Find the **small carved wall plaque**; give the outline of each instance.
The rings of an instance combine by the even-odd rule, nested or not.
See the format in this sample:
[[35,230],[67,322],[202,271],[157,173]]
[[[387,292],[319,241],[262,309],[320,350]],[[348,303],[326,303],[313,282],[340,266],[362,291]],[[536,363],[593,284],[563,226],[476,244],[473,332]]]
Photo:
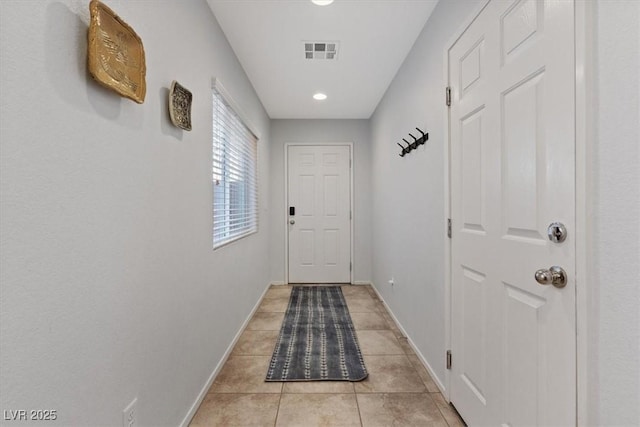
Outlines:
[[141,104],[145,101],[146,90],[145,74],[146,75],[145,55],[142,41],[132,28],[128,25],[108,7],[97,0],[91,0],[90,5],[90,23],[88,35],[88,69],[93,78],[102,85],[113,90],[121,95]]
[[169,96],[169,111],[171,120],[174,125],[180,128],[188,131],[192,130],[191,119],[191,115],[192,93],[174,80],[171,85]]

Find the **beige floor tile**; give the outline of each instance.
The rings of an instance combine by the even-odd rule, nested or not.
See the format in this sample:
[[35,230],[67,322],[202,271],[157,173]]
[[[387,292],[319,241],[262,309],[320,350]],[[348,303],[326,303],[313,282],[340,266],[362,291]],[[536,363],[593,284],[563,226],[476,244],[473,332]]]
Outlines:
[[384,319],[379,313],[373,312],[354,312],[349,314],[350,315],[356,330],[388,330],[389,328],[387,323]]
[[367,292],[362,292],[350,295],[348,294],[344,295],[344,296],[347,301],[351,299],[369,299],[373,301],[373,302],[377,302],[378,300],[369,293]]
[[209,391],[209,393],[280,393],[282,389],[282,382],[265,382],[265,380],[271,356],[230,356]]
[[356,401],[355,394],[282,394],[276,423],[276,427],[285,426],[305,427],[320,426],[325,426],[329,427],[338,426],[360,426],[360,420]]
[[467,425],[464,422],[460,417],[456,411],[444,398],[441,393],[431,393],[430,395],[433,399],[446,421],[449,427],[463,427]]
[[208,426],[273,426],[275,422],[280,398],[279,394],[208,394],[205,398],[192,421],[190,427]]
[[380,311],[379,305],[373,298],[369,297],[345,297],[349,311],[350,313],[367,312],[375,312],[379,313]]
[[375,426],[430,427],[447,427],[446,422],[428,393],[391,393],[379,394],[358,394],[357,399],[363,427]]
[[354,393],[354,387],[352,382],[344,381],[298,381],[294,382],[284,382],[283,393],[350,393]]
[[292,288],[288,286],[272,286],[265,294],[265,299],[270,298],[289,298],[291,293]]
[[356,296],[367,297],[371,296],[369,289],[369,286],[359,285],[342,285],[341,288],[342,292],[345,297],[350,296]]
[[257,311],[258,312],[286,312],[287,306],[288,308],[289,298],[287,297],[278,297],[276,298],[264,298]]
[[390,329],[393,333],[395,337],[399,339],[404,338],[405,338],[405,336],[400,329],[399,329],[395,327],[391,327]]
[[284,312],[256,312],[248,324],[246,330],[260,330],[264,331],[271,330],[279,331],[281,329],[282,323],[284,319]]
[[389,355],[385,356],[364,356],[365,365],[369,374],[368,378],[355,384],[356,393],[370,393],[375,392],[379,393],[398,392],[426,392],[426,388],[415,369],[409,360],[405,355]]
[[385,307],[381,310],[383,317],[387,323],[390,329],[394,331],[395,332],[397,337],[404,336],[400,330],[398,326],[393,319],[390,314],[389,315]]
[[465,426],[454,408],[445,401],[432,379],[370,286],[343,286],[343,290],[365,359],[369,377],[362,382],[264,382],[268,366],[289,300],[291,286],[277,286],[270,288],[259,308],[252,318],[190,425],[227,426],[245,425],[312,426],[360,425],[360,416],[364,426],[376,425],[421,426],[445,426],[443,419],[452,427]]
[[412,348],[408,342],[408,339],[405,337],[401,337],[397,339],[401,347],[407,355],[414,355],[415,357],[415,353]]
[[400,346],[393,332],[389,330],[360,330],[355,333],[357,333],[358,341],[363,355],[392,355],[396,354],[400,355],[404,355],[404,351]]
[[413,354],[414,355],[407,355],[407,356],[423,381],[427,389],[431,393],[441,392],[440,391],[423,364],[420,360],[417,355]]
[[[398,338],[405,337],[405,336],[400,329],[393,319],[388,315],[386,315],[385,319],[386,320],[388,325],[389,325],[389,329],[391,329]],[[387,309],[383,310],[386,314],[386,310]]]
[[232,355],[262,355],[271,356],[273,353],[275,345],[279,332],[274,330],[268,331],[256,331],[246,330],[240,337],[233,350]]

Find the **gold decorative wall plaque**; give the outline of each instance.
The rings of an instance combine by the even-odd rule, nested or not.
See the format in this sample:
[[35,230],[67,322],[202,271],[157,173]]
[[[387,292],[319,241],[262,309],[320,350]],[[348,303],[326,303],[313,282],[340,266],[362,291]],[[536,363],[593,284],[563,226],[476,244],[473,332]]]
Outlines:
[[191,120],[191,115],[192,93],[174,80],[171,85],[169,96],[169,111],[171,120],[174,125],[182,129],[189,131],[192,129]]
[[127,24],[109,8],[97,0],[91,0],[90,5],[90,23],[88,35],[88,69],[93,78],[102,85],[115,91],[121,95],[141,104],[144,102],[146,91],[145,75],[146,71],[144,48],[140,38],[131,27]]

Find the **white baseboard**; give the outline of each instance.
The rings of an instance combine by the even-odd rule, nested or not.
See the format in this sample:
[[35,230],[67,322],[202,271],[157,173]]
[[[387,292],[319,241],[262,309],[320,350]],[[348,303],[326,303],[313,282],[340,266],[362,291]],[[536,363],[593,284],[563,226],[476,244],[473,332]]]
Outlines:
[[[354,280],[353,285],[372,285],[372,282],[370,281],[355,281]],[[289,284],[283,281],[272,281],[270,284],[276,286],[285,285]]]
[[417,347],[412,339],[406,331],[393,312],[382,296],[379,292],[375,285],[372,282],[372,287],[397,326],[405,337],[406,337],[409,344],[416,354],[418,358],[426,369],[443,396],[448,396],[445,386],[437,376],[428,361]]
[[255,305],[228,347],[223,356],[216,366],[193,404],[181,423],[179,427],[188,427],[191,421],[195,415],[200,405],[206,396],[211,386],[222,368],[228,359],[235,345],[247,326],[249,322],[259,307],[271,284],[266,286],[266,287],[261,296]]

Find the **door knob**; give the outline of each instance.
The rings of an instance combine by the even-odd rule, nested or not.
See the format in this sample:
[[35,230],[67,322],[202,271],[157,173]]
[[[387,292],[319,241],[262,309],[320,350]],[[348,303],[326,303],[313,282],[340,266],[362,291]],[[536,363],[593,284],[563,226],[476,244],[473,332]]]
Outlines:
[[292,219],[288,222],[292,225],[295,224],[295,220],[293,219]]
[[535,278],[538,283],[543,285],[547,285],[551,284],[557,288],[562,288],[566,285],[567,281],[567,276],[565,271],[561,267],[557,266],[553,266],[548,269],[540,269],[535,272]]

